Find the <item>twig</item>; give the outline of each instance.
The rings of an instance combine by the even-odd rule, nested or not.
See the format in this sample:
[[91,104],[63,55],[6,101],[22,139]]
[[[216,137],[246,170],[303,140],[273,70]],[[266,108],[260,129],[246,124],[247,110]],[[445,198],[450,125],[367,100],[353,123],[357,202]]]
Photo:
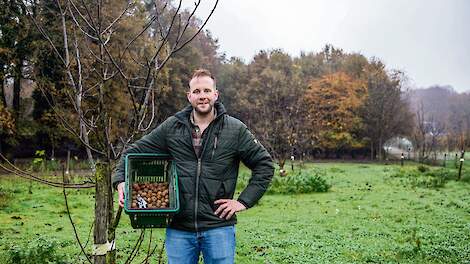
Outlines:
[[[151,256],[153,256],[159,244],[157,242],[151,251],[146,257],[140,264],[142,264],[146,263]],[[163,240],[162,248],[161,248],[160,252],[161,252],[159,256],[158,255],[159,260],[159,264],[160,263],[162,256],[165,240]]]
[[92,147],[89,143],[85,142],[83,138],[77,133],[73,129],[70,124],[67,123],[67,122],[62,115],[56,108],[54,104],[50,101],[45,91],[40,85],[38,86],[45,98],[47,102],[53,111],[54,113],[59,119],[64,128],[65,129],[70,133],[80,139],[81,143],[85,146],[91,150],[92,150],[97,153],[104,155],[105,153],[96,149],[97,148]]
[[137,254],[141,244],[144,238],[145,234],[145,230],[144,228],[141,232],[140,236],[135,245],[129,256],[126,261],[125,264],[127,264],[131,263],[133,259],[134,259]]
[[207,17],[206,19],[197,32],[189,39],[185,42],[184,41],[183,45],[176,49],[174,52],[178,52],[180,50],[195,38],[205,26],[214,12],[217,6],[219,0],[216,0],[216,1],[213,8],[210,13]]
[[158,259],[158,263],[161,264],[163,253],[163,252],[165,245],[166,240],[164,238],[162,245],[162,246],[159,252]]
[[151,250],[151,246],[153,234],[153,229],[151,229],[150,232],[149,242],[147,251],[147,255],[145,259],[146,259],[145,262],[145,264],[149,263],[148,262],[148,260],[150,256]]
[[126,7],[120,15],[112,22],[111,23],[108,27],[103,30],[103,32],[106,32],[111,29],[114,24],[118,22],[127,11],[132,4],[132,3],[133,2],[129,1]]
[[33,175],[27,172],[20,169],[14,165],[0,153],[0,158],[4,160],[4,161],[14,169],[10,169],[6,167],[2,164],[0,162],[0,168],[1,168],[9,172],[26,179],[35,181],[44,184],[55,187],[72,188],[78,189],[83,188],[91,188],[95,186],[93,185],[87,185],[88,183],[77,184],[71,183],[70,184],[62,182],[57,182],[49,181]]
[[[80,24],[77,20],[70,6],[71,5],[67,5],[73,21],[75,24],[80,30],[82,32],[88,37],[96,41],[99,39],[96,37],[91,35],[82,28]],[[69,3],[73,2],[71,1],[67,2]]]
[[87,236],[87,240],[84,247],[88,247],[87,246],[90,240],[91,234],[93,230],[94,224],[94,222],[92,222],[92,224],[90,226],[89,232]]
[[[68,202],[65,188],[63,188],[63,192],[65,203],[67,214],[74,231],[75,237],[81,249],[81,251],[85,256],[89,263],[92,264],[92,262],[89,257],[86,253],[84,248],[80,241],[79,235],[78,234],[74,223],[71,216],[68,204]],[[65,178],[65,174],[63,174],[63,178]]]

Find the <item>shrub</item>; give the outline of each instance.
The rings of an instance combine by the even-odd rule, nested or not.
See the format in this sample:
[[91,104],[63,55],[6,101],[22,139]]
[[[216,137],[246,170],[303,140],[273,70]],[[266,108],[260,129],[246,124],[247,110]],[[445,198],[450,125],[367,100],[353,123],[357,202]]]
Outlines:
[[39,238],[28,243],[24,246],[13,246],[8,252],[8,263],[15,264],[31,264],[54,263],[69,263],[65,256],[57,254],[56,250],[59,245],[54,241],[50,241],[43,238]]
[[420,176],[421,175],[418,171],[414,170],[412,170],[404,168],[400,168],[399,170],[394,173],[391,174],[391,177],[404,178],[415,178]]
[[470,183],[470,171],[466,170],[468,171],[464,171],[462,172],[461,181],[463,182]]
[[420,165],[417,166],[418,171],[422,172],[423,173],[429,171],[429,167],[425,165],[420,164]]
[[[393,177],[404,178],[407,180],[404,182],[412,187],[433,188],[440,188],[444,187],[447,182],[452,180],[456,181],[458,178],[458,170],[445,168],[430,168],[425,166],[419,165],[416,170],[412,170],[405,168],[401,168],[390,176]],[[470,182],[470,173],[466,172],[462,172],[461,182]]]
[[431,170],[425,174],[428,176],[430,176],[436,178],[440,178],[446,181],[451,180],[456,180],[458,175],[458,172],[452,171],[448,169],[442,168],[438,168],[440,169]]
[[285,177],[281,177],[276,174],[273,179],[271,185],[266,193],[273,194],[297,194],[302,193],[323,192],[327,192],[331,186],[328,184],[324,178],[325,174],[322,170],[316,168],[294,175],[289,175]]
[[45,164],[45,170],[48,172],[52,171],[56,171],[60,169],[60,162],[57,160],[49,160],[51,161],[46,161]]
[[429,176],[428,174],[428,176],[424,176],[417,179],[413,183],[414,187],[430,188],[434,188],[435,189],[444,187],[447,182],[448,181],[444,178],[438,177]]

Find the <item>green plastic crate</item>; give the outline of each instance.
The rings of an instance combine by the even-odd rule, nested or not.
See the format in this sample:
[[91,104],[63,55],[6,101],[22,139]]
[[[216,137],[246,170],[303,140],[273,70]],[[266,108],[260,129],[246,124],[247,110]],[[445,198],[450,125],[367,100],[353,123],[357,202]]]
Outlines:
[[[171,220],[172,216],[178,212],[180,208],[178,186],[178,178],[175,165],[172,159],[169,155],[142,153],[128,153],[125,158],[125,211],[129,216],[133,228],[160,228],[168,226]],[[146,182],[167,182],[169,186],[169,206],[165,208],[141,209],[137,209],[131,208],[132,198],[132,185],[135,183],[144,183]]]

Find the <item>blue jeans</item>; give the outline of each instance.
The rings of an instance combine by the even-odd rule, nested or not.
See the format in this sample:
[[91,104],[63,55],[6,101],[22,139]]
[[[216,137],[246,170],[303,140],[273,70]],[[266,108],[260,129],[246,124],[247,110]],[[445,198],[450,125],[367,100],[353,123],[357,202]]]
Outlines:
[[166,230],[166,236],[165,245],[169,264],[197,264],[199,259],[200,252],[202,252],[205,264],[234,264],[235,246],[235,228],[232,224],[232,226],[221,227],[199,232],[192,232],[184,231],[168,228]]

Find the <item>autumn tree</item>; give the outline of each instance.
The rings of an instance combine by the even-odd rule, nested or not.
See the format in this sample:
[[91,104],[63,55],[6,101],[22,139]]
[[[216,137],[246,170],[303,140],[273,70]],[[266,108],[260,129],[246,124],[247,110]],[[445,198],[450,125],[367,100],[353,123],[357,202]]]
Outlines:
[[229,62],[221,67],[218,86],[221,91],[221,99],[227,106],[229,113],[241,119],[253,130],[257,137],[279,163],[281,167],[290,156],[295,148],[299,148],[300,138],[304,136],[300,130],[303,118],[303,106],[300,100],[302,96],[302,87],[297,66],[289,55],[279,49],[269,51],[260,51],[249,65],[245,65],[239,58],[231,58]]
[[359,109],[363,106],[367,91],[366,85],[364,81],[358,79],[354,79],[342,71],[332,74],[326,75],[319,79],[314,80],[310,83],[309,88],[305,95],[305,100],[308,111],[307,119],[312,131],[311,137],[314,142],[314,146],[327,152],[334,151],[338,157],[342,151],[363,147],[363,141],[358,136],[358,132],[363,128],[362,120],[359,114]]
[[[31,71],[33,62],[33,57],[37,42],[40,37],[33,25],[29,20],[27,14],[27,6],[36,7],[36,1],[22,1],[18,0],[10,1],[1,1],[0,19],[0,97],[4,108],[11,113],[13,122],[16,132],[0,139],[0,145],[13,149],[20,141],[33,137],[35,130],[35,126],[31,126],[25,114],[27,105],[22,100],[23,85],[25,80],[32,81]],[[7,92],[7,84],[11,91],[12,98],[11,102],[7,102],[6,98]],[[30,16],[36,16],[38,12],[32,7]]]
[[[3,106],[3,103],[0,103],[0,137],[2,138],[6,138],[7,136],[11,136],[14,132],[15,128],[14,126],[14,122],[13,118],[11,114],[6,107]],[[0,153],[4,152],[3,151],[2,146],[2,141],[4,140],[0,140]]]

